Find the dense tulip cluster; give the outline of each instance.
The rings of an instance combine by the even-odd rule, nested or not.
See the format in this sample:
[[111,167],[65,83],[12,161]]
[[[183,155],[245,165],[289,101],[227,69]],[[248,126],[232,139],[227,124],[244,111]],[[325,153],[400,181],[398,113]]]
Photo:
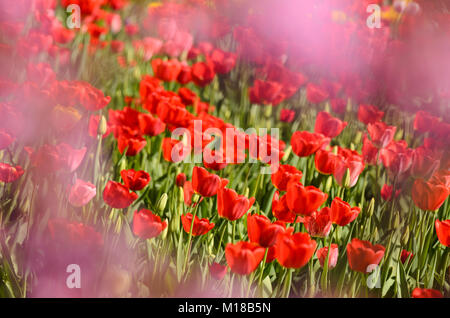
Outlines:
[[[450,65],[448,57],[450,21],[448,4],[422,0],[371,1],[380,8],[377,27],[369,27],[367,1],[231,1],[21,0],[0,7],[0,297],[46,296],[57,297],[127,297],[194,296],[193,290],[206,296],[281,297],[394,297],[435,298],[449,297],[450,243],[450,115]],[[66,289],[66,268],[70,263],[81,266],[87,288],[74,293]],[[376,285],[368,281],[377,275]]]

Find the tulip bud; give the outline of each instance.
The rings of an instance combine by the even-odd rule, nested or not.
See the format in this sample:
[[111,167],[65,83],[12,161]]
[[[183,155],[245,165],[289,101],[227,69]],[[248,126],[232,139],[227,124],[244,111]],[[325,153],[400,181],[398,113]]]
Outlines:
[[401,240],[403,245],[407,245],[407,244],[409,240],[409,225],[408,225],[405,230],[405,231],[402,236]]
[[119,166],[119,171],[126,170],[127,168],[127,160],[125,155],[122,159],[121,161],[120,159]]
[[330,175],[327,179],[324,192],[327,193],[329,193],[330,192],[333,180],[333,177]]
[[343,186],[346,188],[350,187],[350,181],[351,183],[350,176],[350,171],[347,167],[343,180],[344,180],[344,182]]
[[374,211],[375,200],[373,197],[370,202],[368,207],[367,212],[370,218],[372,216]]
[[269,106],[265,107],[264,111],[264,115],[268,118],[270,118],[272,116],[272,112],[273,108],[272,106]]
[[398,228],[400,225],[400,219],[399,214],[396,214],[396,216],[394,220],[394,229]]
[[176,177],[176,183],[177,187],[183,187],[183,186],[186,181],[186,175],[183,173],[179,173]]
[[100,119],[97,130],[98,135],[103,136],[107,131],[107,123],[106,118],[102,115],[100,118]]
[[156,210],[160,213],[162,213],[163,212],[165,208],[167,203],[168,197],[167,193],[163,193],[158,201],[156,206]]
[[[248,198],[249,192],[250,194],[249,187],[248,187],[245,189],[244,196]],[[258,183],[256,186],[258,187]]]
[[354,144],[359,145],[361,142],[362,137],[362,133],[359,131],[358,131],[355,136],[355,138],[353,142]]

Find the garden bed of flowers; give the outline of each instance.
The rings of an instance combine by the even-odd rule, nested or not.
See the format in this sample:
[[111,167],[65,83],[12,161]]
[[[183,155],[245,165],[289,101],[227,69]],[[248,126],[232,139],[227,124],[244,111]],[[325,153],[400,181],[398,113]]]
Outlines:
[[200,0],[170,1],[128,0],[20,0],[0,2],[0,297],[450,297],[450,58],[450,5],[449,1],[373,0]]

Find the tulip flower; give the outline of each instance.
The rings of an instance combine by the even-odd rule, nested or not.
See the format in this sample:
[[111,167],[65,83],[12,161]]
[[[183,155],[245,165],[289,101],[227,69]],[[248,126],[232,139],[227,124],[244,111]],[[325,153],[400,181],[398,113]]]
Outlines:
[[319,260],[320,265],[323,269],[327,255],[328,257],[328,269],[333,269],[336,265],[339,253],[338,249],[338,245],[333,243],[330,247],[330,251],[328,256],[328,250],[329,250],[328,246],[326,246],[318,250],[317,249],[316,255]]
[[414,121],[414,130],[418,131],[420,133],[424,133],[430,131],[439,120],[440,119],[436,117],[425,111],[418,111],[416,114]]
[[349,204],[338,197],[333,199],[331,206],[331,218],[332,222],[341,226],[344,226],[352,222],[359,215],[360,211],[360,207],[351,207]]
[[9,183],[10,183],[15,181],[24,174],[24,171],[21,166],[15,166],[15,167],[5,163],[0,163],[0,182]]
[[322,87],[318,85],[309,82],[306,88],[307,90],[307,98],[309,102],[313,104],[317,104],[321,103],[329,98],[329,93]]
[[155,77],[163,81],[167,82],[171,82],[176,80],[181,70],[181,64],[177,59],[165,60],[159,59],[153,59],[151,63]]
[[161,221],[161,218],[157,215],[153,214],[153,212],[146,209],[142,209],[142,210],[134,212],[133,221],[133,230],[134,234],[144,239],[149,239],[158,236],[167,226],[167,221]]
[[412,292],[412,298],[443,298],[443,296],[441,292],[437,290],[433,289],[415,288]]
[[316,241],[311,240],[310,236],[306,233],[297,233],[293,234],[289,231],[283,232],[285,233],[280,233],[276,247],[276,258],[279,263],[284,267],[289,268],[300,268],[307,264],[313,255],[317,245]]
[[281,221],[288,223],[292,223],[295,221],[296,215],[296,214],[292,212],[289,208],[287,204],[287,198],[286,194],[284,195],[280,198],[279,196],[279,192],[277,190],[274,194],[272,201],[272,212],[273,216],[277,218],[280,222]]
[[339,135],[342,131],[347,125],[347,122],[344,122],[339,119],[332,116],[327,112],[322,111],[317,114],[314,131],[323,135],[330,138],[334,138]]
[[207,85],[211,83],[215,76],[214,65],[210,62],[198,62],[194,64],[193,64],[191,68],[191,72],[192,80],[197,86],[204,87]]
[[222,280],[226,274],[227,272],[227,266],[214,262],[215,263],[213,263],[209,265],[209,269],[211,276],[217,280]]
[[441,184],[436,184],[432,182],[428,182],[422,179],[415,179],[412,189],[412,199],[416,206],[423,210],[432,211],[439,209],[441,205],[445,202],[449,194],[449,188]]
[[176,182],[175,182],[178,188],[179,187],[183,187],[186,181],[186,175],[183,173],[179,173],[176,177]]
[[258,266],[261,262],[265,254],[265,249],[257,244],[256,243],[244,242],[242,241],[235,244],[228,243],[225,249],[225,255],[228,265],[232,272],[242,275],[247,275],[253,272]]
[[323,135],[318,133],[311,133],[307,131],[295,131],[291,138],[291,142],[292,150],[297,156],[302,157],[307,157],[319,150],[323,145],[330,140]]
[[108,181],[108,182],[103,192],[103,198],[106,204],[107,204],[113,208],[122,209],[126,208],[132,204],[139,196],[135,193],[129,191],[129,188],[117,182],[112,181]]
[[337,155],[332,152],[320,149],[316,152],[315,157],[315,166],[318,172],[327,175],[333,174],[334,172],[339,159],[338,155]]
[[146,114],[142,113],[138,115],[139,126],[141,134],[151,136],[156,136],[160,134],[165,130],[166,126],[166,124],[162,122],[160,118],[152,116],[151,114]]
[[96,193],[96,187],[92,183],[84,181],[80,179],[77,179],[74,185],[70,188],[68,200],[70,204],[76,207],[80,207],[86,205],[91,199],[95,197]]
[[435,224],[436,233],[441,244],[447,247],[450,247],[450,220],[441,221],[436,219]]
[[414,257],[414,254],[411,252],[403,249],[401,253],[400,258],[402,263],[405,264],[406,261],[411,262],[413,257]]
[[304,187],[301,183],[297,182],[290,182],[287,187],[287,198],[286,198],[289,209],[293,212],[300,215],[309,215],[313,212],[317,210],[327,199],[328,195],[317,188],[313,186]]
[[284,231],[285,228],[283,223],[278,221],[273,224],[266,216],[262,215],[255,214],[253,215],[247,215],[247,226],[248,236],[250,241],[258,244],[263,247],[270,247],[274,245],[276,241],[277,237],[280,232]]
[[358,120],[367,125],[371,123],[374,123],[379,121],[383,118],[384,114],[385,113],[381,111],[376,107],[372,105],[365,105],[361,104],[359,107],[358,112]]
[[282,191],[286,191],[288,182],[292,180],[300,182],[302,177],[302,172],[298,170],[294,166],[288,165],[280,165],[277,171],[276,172],[271,174],[271,179],[272,183],[278,190]]
[[[215,225],[214,223],[210,223],[208,219],[204,218],[201,219],[196,216],[195,215],[194,223],[192,227],[192,235],[194,236],[198,236],[203,235],[209,232]],[[181,216],[181,219],[183,227],[186,233],[190,233],[191,229],[192,221],[192,217],[193,217],[192,213],[188,213],[186,214]]]
[[357,239],[358,238],[353,238],[351,242],[347,246],[347,254],[349,265],[352,270],[364,273],[371,269],[368,267],[371,265],[378,265],[383,257],[385,252],[385,248],[381,245],[372,245],[370,242]]
[[134,169],[131,169],[127,170],[122,170],[120,173],[123,180],[125,186],[134,191],[138,191],[141,190],[147,186],[151,179],[149,174],[147,172],[140,170],[142,171],[135,171]]
[[367,127],[368,132],[373,144],[377,147],[380,148],[385,148],[393,139],[396,131],[396,127],[394,126],[389,126],[384,123],[385,122],[378,121],[380,122],[369,123]]
[[234,221],[241,218],[248,211],[255,201],[253,197],[249,199],[243,195],[239,195],[232,189],[225,188],[222,184],[217,193],[217,204],[218,212],[219,216],[227,219],[230,221]]
[[194,191],[204,197],[210,197],[216,195],[219,189],[227,184],[229,180],[223,179],[223,180],[218,176],[214,174],[210,173],[204,168],[196,166],[193,168],[192,179],[192,186]]
[[324,237],[328,236],[332,226],[331,215],[331,210],[329,207],[325,207],[319,211],[315,212],[310,215],[303,218],[302,221],[308,233],[312,236],[320,237]]

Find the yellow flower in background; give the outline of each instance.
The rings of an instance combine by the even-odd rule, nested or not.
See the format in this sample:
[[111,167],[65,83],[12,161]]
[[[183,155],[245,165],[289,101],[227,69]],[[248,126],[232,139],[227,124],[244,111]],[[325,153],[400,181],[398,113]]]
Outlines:
[[395,10],[393,6],[389,6],[389,8],[381,12],[381,18],[384,20],[392,22],[398,20],[400,16],[400,13]]
[[333,21],[339,23],[343,23],[347,21],[347,14],[346,16],[345,12],[337,10],[333,10],[331,14],[331,17]]
[[162,6],[163,4],[162,2],[158,1],[154,2],[149,3],[148,7],[152,8],[156,8]]

